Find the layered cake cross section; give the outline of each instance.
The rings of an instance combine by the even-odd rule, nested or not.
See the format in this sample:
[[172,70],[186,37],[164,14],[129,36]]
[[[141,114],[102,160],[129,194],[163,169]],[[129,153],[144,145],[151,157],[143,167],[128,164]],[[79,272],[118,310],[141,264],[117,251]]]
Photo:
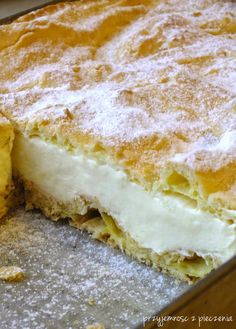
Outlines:
[[[68,216],[72,225],[89,232],[95,238],[120,249],[135,258],[184,280],[193,281],[204,276],[236,253],[236,131],[235,64],[236,37],[235,4],[230,1],[133,1],[103,0],[99,1],[77,1],[61,3],[46,7],[26,15],[0,28],[0,111],[10,121],[15,133],[12,160],[15,185],[23,186],[26,208],[39,208],[50,218],[56,220]],[[10,168],[5,178],[3,190],[9,185]],[[9,153],[3,153],[8,160],[0,163],[9,163]],[[6,148],[10,150],[12,139]]]

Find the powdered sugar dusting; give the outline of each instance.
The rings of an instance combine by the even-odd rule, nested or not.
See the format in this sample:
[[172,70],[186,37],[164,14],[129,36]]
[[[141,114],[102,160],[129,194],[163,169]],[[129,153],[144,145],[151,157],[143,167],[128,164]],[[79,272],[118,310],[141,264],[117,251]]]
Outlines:
[[[140,159],[139,168],[148,162],[156,169],[166,161],[170,161],[180,150],[184,159],[192,152],[198,151],[194,146],[210,138],[221,139],[223,133],[235,133],[236,114],[232,105],[235,98],[235,87],[236,65],[234,58],[236,43],[234,31],[235,27],[235,3],[228,1],[158,1],[146,0],[142,2],[134,1],[103,0],[98,2],[81,1],[50,6],[21,18],[16,22],[0,29],[0,45],[1,53],[0,102],[3,114],[15,121],[27,123],[32,120],[39,124],[49,118],[50,126],[59,134],[65,122],[64,109],[68,108],[72,113],[74,119],[66,126],[72,140],[88,135],[104,144],[121,147],[128,144],[144,157],[143,143],[147,139],[152,140],[149,159]],[[216,162],[201,161],[202,170],[206,168],[215,170],[228,162],[221,147],[221,157],[215,156]],[[160,140],[168,140],[172,143],[162,143],[163,152],[155,154],[153,150],[160,149]],[[195,168],[196,157],[189,156],[188,165]],[[208,149],[206,144],[207,151],[216,156],[215,148]],[[235,158],[235,151],[230,149],[231,158]]]
[[[133,179],[146,187],[160,186],[163,173],[168,166],[175,163],[178,157],[178,170],[191,171],[201,192],[206,188],[199,175],[214,174],[215,192],[230,190],[235,181],[236,176],[229,175],[222,181],[220,173],[228,168],[235,168],[236,160],[235,146],[230,142],[226,147],[209,147],[209,141],[214,141],[214,145],[219,145],[226,134],[233,135],[236,130],[236,99],[235,86],[236,68],[235,53],[236,49],[235,26],[236,2],[228,0],[224,1],[206,0],[197,1],[187,0],[153,1],[102,0],[102,1],[77,1],[62,3],[44,8],[21,18],[11,24],[0,27],[0,112],[12,122],[15,128],[31,136],[39,135],[44,138],[56,141],[62,146],[68,147],[72,150],[79,146],[86,150],[104,153],[112,160],[119,162]],[[230,202],[232,209],[236,206]]]
[[[96,322],[103,323],[106,329],[112,328],[130,328],[142,322],[142,316],[152,315],[188,288],[186,284],[177,281],[163,274],[158,273],[145,265],[141,265],[116,251],[96,241],[90,239],[88,235],[68,226],[67,224],[48,221],[41,215],[37,213],[26,213],[21,209],[12,214],[0,227],[0,239],[1,243],[0,260],[0,265],[14,265],[23,268],[27,276],[25,281],[14,285],[0,282],[1,303],[0,308],[2,329],[25,328],[73,328],[84,329],[87,325]],[[94,306],[89,303],[90,299],[94,299]]]

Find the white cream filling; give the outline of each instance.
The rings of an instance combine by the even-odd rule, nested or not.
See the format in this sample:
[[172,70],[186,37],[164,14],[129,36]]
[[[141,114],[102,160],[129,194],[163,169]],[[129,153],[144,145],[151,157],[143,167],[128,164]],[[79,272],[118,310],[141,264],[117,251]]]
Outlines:
[[44,141],[38,138],[31,138],[18,136],[15,141],[13,156],[13,165],[25,179],[29,180],[36,184],[42,191],[63,202],[70,202],[80,195],[91,200],[97,200],[110,215],[114,217],[122,228],[126,231],[143,247],[150,248],[158,253],[170,251],[177,251],[185,255],[189,250],[195,252],[199,255],[212,255],[224,261],[236,253],[236,233],[234,224],[230,225],[211,215],[195,207],[185,199],[160,193],[153,194],[146,191],[139,185],[130,181],[125,172],[108,164],[102,164],[78,151],[73,154],[49,142]]

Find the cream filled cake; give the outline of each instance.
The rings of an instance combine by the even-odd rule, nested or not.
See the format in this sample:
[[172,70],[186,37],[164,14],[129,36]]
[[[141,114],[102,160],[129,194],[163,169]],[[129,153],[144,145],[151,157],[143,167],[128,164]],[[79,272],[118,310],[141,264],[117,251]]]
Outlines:
[[12,161],[15,185],[23,185],[26,208],[39,208],[50,218],[56,220],[68,216],[72,225],[89,232],[95,238],[120,249],[132,257],[185,280],[192,281],[202,277],[236,253],[236,108],[235,87],[236,73],[235,4],[230,1],[123,1],[102,0],[65,2],[46,7],[26,15],[0,28],[0,111],[11,123],[15,132]]

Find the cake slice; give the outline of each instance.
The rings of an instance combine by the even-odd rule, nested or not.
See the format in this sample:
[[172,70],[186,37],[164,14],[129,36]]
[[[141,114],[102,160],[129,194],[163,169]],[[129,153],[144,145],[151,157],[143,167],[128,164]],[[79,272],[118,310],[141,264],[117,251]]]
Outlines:
[[0,218],[6,214],[8,207],[8,200],[9,194],[12,188],[12,174],[11,157],[11,153],[14,135],[13,133],[13,129],[9,121],[4,118],[0,115]]
[[73,225],[91,233],[93,237],[120,249],[135,258],[184,280],[193,281],[204,276],[236,253],[236,122],[234,76],[235,66],[233,51],[236,47],[235,34],[235,5],[230,1],[203,1],[194,3],[190,1],[121,1],[79,1],[60,3],[31,13],[0,29],[1,68],[0,85],[0,105],[5,116],[11,120],[16,134],[13,151],[14,180],[24,186],[27,208],[37,207],[54,220],[67,216]]

